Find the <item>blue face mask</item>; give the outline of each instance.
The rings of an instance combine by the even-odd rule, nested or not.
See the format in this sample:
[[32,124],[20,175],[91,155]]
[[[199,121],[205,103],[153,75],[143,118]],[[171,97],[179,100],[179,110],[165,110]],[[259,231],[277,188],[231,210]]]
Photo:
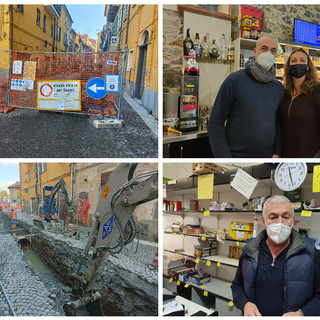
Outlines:
[[307,64],[296,64],[294,65],[290,65],[289,67],[289,71],[292,76],[296,78],[299,78],[305,75],[307,72],[308,71]]

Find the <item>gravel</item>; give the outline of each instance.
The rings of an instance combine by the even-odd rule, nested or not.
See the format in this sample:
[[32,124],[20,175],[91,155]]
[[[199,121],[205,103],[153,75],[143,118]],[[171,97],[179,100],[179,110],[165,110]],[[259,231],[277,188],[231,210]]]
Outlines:
[[120,128],[94,128],[92,121],[96,119],[102,119],[95,116],[88,116],[65,114],[53,112],[39,112],[38,110],[24,109],[17,109],[7,114],[0,113],[0,157],[5,158],[158,158],[158,139],[133,108],[125,101],[122,106],[122,112],[123,126]]

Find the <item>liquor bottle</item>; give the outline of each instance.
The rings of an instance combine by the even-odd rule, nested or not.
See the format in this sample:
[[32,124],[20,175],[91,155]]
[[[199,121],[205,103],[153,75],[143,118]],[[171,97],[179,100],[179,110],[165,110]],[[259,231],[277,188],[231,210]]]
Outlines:
[[205,35],[204,38],[201,48],[201,58],[207,58],[209,57],[208,48],[207,38]]
[[195,40],[193,46],[194,49],[196,54],[196,58],[200,58],[201,56],[201,46],[200,42],[199,33],[196,33],[195,38]]
[[213,38],[212,43],[209,48],[209,58],[213,59],[217,59],[219,57],[220,53],[219,54],[219,49],[215,43],[215,38],[214,40]]
[[192,48],[193,50],[193,43],[190,36],[190,28],[187,28],[187,33],[186,37],[183,42],[184,54],[184,56],[189,56],[189,53]]
[[222,34],[220,46],[220,50],[221,58],[222,59],[226,60],[227,58],[227,47],[225,34]]
[[234,47],[232,40],[232,37],[229,38],[228,51],[227,60],[235,60]]

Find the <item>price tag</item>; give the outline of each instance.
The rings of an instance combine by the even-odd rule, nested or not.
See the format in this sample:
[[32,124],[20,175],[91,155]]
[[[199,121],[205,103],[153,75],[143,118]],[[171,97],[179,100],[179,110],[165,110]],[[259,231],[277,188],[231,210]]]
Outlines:
[[189,284],[185,284],[185,286],[183,287],[187,288],[191,285]]
[[208,296],[208,291],[204,291],[203,295],[206,296]]
[[178,258],[179,258],[179,253],[176,253],[175,257]]
[[220,267],[220,262],[217,262],[217,267]]
[[237,247],[238,246],[240,245],[238,240],[236,243]]
[[172,283],[173,282],[173,278],[170,278],[169,281],[169,283]]
[[177,284],[179,287],[181,282],[179,280],[178,279]]
[[206,288],[206,285],[201,285],[201,288]]
[[311,216],[312,215],[312,211],[310,211],[302,210],[301,212],[301,216]]
[[202,236],[204,237],[201,237],[202,242],[203,241],[206,241],[206,237]]
[[227,285],[231,285],[233,283],[228,282],[230,283],[227,283]]
[[172,233],[173,236],[177,235],[175,234],[177,233]]
[[181,235],[181,237],[183,240],[185,236],[183,235]]
[[196,264],[199,263],[200,259],[198,257],[195,261]]
[[209,216],[210,214],[210,212],[208,211],[204,211],[204,216]]
[[208,260],[206,263],[207,266],[211,266],[211,261]]
[[234,305],[233,301],[231,301],[227,304],[231,307],[235,306]]

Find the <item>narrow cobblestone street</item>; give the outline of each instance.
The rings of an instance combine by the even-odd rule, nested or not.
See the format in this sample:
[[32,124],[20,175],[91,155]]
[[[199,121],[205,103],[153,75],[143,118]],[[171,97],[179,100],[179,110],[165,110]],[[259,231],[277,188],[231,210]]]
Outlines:
[[121,128],[95,128],[92,123],[94,117],[47,112],[40,112],[36,110],[18,109],[7,114],[0,113],[0,157],[5,158],[156,158],[158,155],[158,141],[157,137],[154,133],[146,124],[135,110],[125,100],[122,111],[123,125]]
[[[28,264],[26,259],[17,242],[11,233],[5,228],[3,224],[0,224],[0,237],[1,241],[0,252],[0,266],[1,274],[0,279],[13,306],[15,311],[18,316],[63,316],[63,310],[57,310],[54,300],[50,298],[51,293],[47,289],[39,277]],[[9,309],[2,292],[0,293],[0,315],[7,316],[11,315]],[[11,259],[7,259],[9,255]]]
[[[35,215],[18,214],[18,224],[16,234],[32,234],[32,249],[46,263],[46,267],[50,269],[56,278],[47,280],[32,266],[19,246],[11,229],[9,212],[0,214],[0,237],[2,245],[0,247],[0,280],[3,284],[18,316],[65,316],[62,307],[64,303],[68,301],[71,290],[72,279],[69,274],[74,271],[76,265],[79,261],[81,253],[86,243],[89,227],[82,227],[80,231],[80,241],[58,231],[50,230],[45,230],[34,225],[33,220]],[[158,289],[158,269],[151,264],[158,246],[156,243],[140,241],[138,248],[136,240],[132,245],[124,248],[120,254],[110,256],[103,267],[97,280],[96,288],[107,292],[106,296],[101,300],[99,308],[104,315],[156,315],[157,311]],[[8,307],[0,293],[0,315],[10,315]],[[83,309],[79,315],[87,315]]]

